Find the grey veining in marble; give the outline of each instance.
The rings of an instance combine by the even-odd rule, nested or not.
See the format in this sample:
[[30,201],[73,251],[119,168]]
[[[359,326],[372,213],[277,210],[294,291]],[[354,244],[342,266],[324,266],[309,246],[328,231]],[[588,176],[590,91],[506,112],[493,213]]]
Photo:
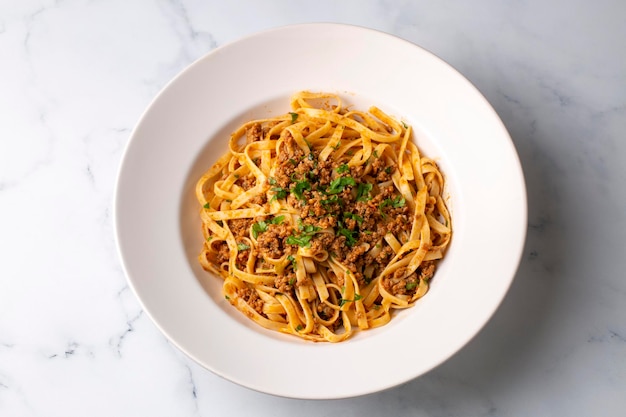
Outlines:
[[[166,1],[2,0],[0,10],[0,416],[168,416],[173,415],[362,416],[626,416],[626,256],[623,242],[626,234],[626,5],[623,1],[424,1],[392,0],[331,2],[179,0]],[[468,77],[492,104],[510,131],[523,165],[528,188],[529,208],[528,237],[521,266],[508,296],[492,320],[466,348],[429,374],[394,389],[361,398],[333,401],[302,401],[278,398],[244,389],[204,370],[169,344],[148,318],[127,285],[116,252],[112,222],[112,201],[118,164],[134,124],[157,92],[180,70],[215,47],[269,27],[316,21],[349,23],[386,31],[421,45],[440,56]]]

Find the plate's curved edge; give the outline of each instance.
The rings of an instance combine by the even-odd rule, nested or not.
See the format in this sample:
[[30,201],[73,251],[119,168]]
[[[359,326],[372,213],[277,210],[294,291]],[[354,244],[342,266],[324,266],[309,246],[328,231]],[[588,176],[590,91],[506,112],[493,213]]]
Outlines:
[[[290,25],[269,29],[255,33],[219,47],[202,56],[180,72],[164,86],[147,107],[130,135],[122,156],[118,169],[113,200],[113,218],[116,246],[128,284],[137,297],[143,309],[160,331],[167,335],[168,333],[147,309],[130,276],[120,239],[119,206],[121,183],[121,178],[128,162],[128,155],[132,152],[133,140],[138,130],[144,121],[152,106],[170,87],[195,65],[235,43],[244,42],[248,39],[264,33],[287,30],[305,26],[312,27],[320,25],[328,25],[340,27],[349,27],[372,32],[405,42],[430,54],[442,64],[450,68],[459,75],[467,83],[484,102],[486,106],[493,114],[493,118],[499,122],[509,140],[512,153],[517,161],[517,169],[521,184],[519,189],[522,193],[524,202],[522,229],[516,264],[511,274],[507,288],[498,303],[494,305],[492,314],[498,309],[509,290],[520,264],[526,239],[528,218],[527,193],[522,166],[514,144],[505,126],[495,110],[477,87],[473,84],[451,65],[430,51],[405,39],[374,29],[353,25],[346,25],[334,23],[305,23],[307,24]],[[367,390],[356,391],[344,395],[324,396],[296,397],[250,385],[219,373],[206,365],[172,338],[168,336],[168,340],[187,355],[206,369],[223,378],[253,390],[283,397],[309,399],[334,399],[356,397],[394,388],[416,378],[418,375],[384,387],[380,386]],[[468,341],[451,354],[432,366],[427,372],[439,366],[467,345]],[[476,337],[489,320],[491,316],[481,325],[474,335]]]

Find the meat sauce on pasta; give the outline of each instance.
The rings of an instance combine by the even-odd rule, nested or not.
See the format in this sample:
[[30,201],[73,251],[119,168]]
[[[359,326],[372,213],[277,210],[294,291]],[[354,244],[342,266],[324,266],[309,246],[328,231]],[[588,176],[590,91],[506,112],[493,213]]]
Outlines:
[[396,310],[409,307],[427,293],[437,260],[442,258],[451,237],[451,220],[442,195],[444,179],[435,162],[421,155],[413,141],[411,128],[374,107],[365,112],[344,108],[338,94],[301,92],[291,98],[291,112],[278,117],[246,122],[231,135],[228,152],[197,181],[196,194],[201,207],[202,229],[205,240],[199,259],[203,268],[222,277],[225,298],[234,306],[263,327],[314,341],[341,342],[359,329],[363,330],[387,324]]

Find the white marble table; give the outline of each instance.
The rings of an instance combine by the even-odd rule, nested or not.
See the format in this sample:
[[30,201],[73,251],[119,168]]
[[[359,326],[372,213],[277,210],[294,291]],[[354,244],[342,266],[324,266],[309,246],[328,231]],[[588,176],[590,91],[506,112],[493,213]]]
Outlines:
[[[244,1],[0,0],[0,416],[362,416],[625,416],[626,410],[626,170],[626,4],[622,1],[437,1]],[[115,248],[111,207],[117,168],[131,129],[155,94],[182,68],[217,46],[272,26],[315,21],[344,22],[390,32],[427,48],[459,69],[485,94],[510,130],[524,167],[529,196],[529,229],[523,260],[509,295],[486,328],[455,357],[419,379],[379,394],[338,401],[302,401],[278,398],[247,390],[213,375],[187,358],[164,338],[146,315],[126,283]]]

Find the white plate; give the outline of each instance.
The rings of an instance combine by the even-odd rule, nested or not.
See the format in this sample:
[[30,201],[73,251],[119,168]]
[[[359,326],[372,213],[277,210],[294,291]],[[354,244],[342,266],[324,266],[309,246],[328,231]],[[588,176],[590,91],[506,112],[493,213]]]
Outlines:
[[[179,74],[153,101],[134,130],[121,165],[116,192],[115,215],[118,246],[128,280],[150,318],[177,347],[212,372],[254,390],[287,397],[316,399],[358,396],[395,386],[425,373],[457,352],[487,323],[506,293],[517,269],[525,239],[527,216],[525,186],[520,164],[508,132],[486,100],[464,77],[432,54],[408,42],[370,29],[334,24],[308,24],[270,30],[214,50]],[[414,125],[419,146],[425,154],[438,160],[447,180],[454,229],[453,240],[433,280],[430,292],[415,307],[398,313],[387,326],[362,332],[341,344],[313,343],[265,330],[243,316],[222,297],[220,278],[209,276],[195,261],[202,244],[198,208],[193,191],[196,180],[227,148],[228,135],[241,121],[289,111],[289,96],[302,89],[336,92],[360,110],[374,105]]]

